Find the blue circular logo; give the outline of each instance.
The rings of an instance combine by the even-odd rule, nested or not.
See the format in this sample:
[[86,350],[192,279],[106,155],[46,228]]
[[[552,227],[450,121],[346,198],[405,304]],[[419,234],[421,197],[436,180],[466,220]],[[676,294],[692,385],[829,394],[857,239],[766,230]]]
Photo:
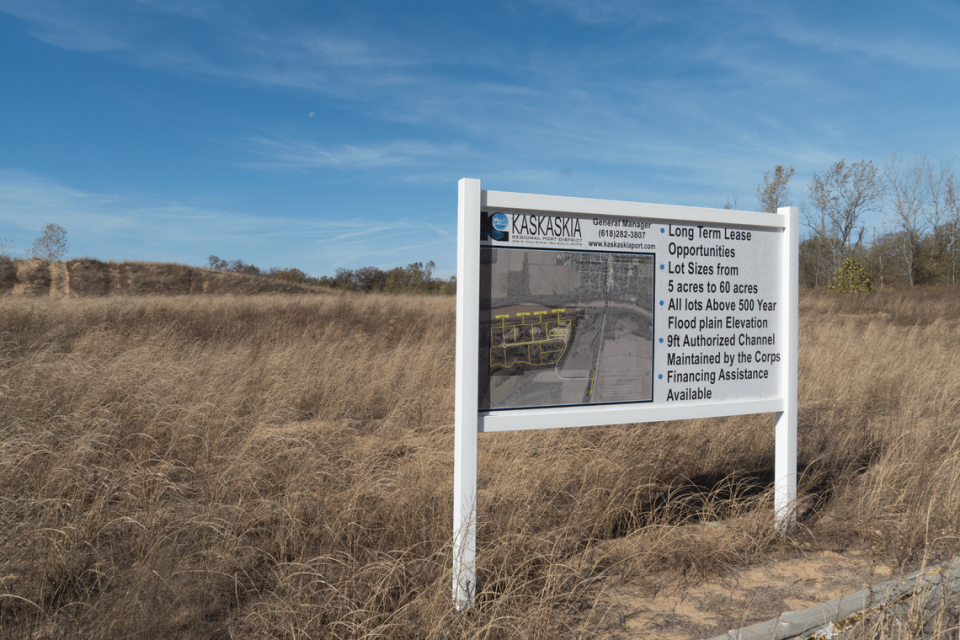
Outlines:
[[492,216],[492,224],[495,229],[499,231],[504,231],[508,228],[509,224],[508,218],[505,214],[501,213],[497,213]]

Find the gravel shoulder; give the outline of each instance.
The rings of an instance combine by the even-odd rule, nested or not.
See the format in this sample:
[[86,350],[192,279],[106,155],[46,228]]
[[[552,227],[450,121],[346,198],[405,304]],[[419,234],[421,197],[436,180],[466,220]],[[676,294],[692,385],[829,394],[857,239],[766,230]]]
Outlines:
[[[878,623],[854,614],[865,611],[875,618],[908,613],[910,608],[927,607],[926,620],[939,615],[940,624],[948,623],[949,611],[934,610],[947,599],[956,600],[960,585],[960,570],[949,566],[946,593],[937,590],[944,568],[910,566],[897,570],[879,562],[868,552],[854,549],[841,552],[811,549],[792,557],[779,559],[748,567],[734,573],[692,584],[654,587],[637,584],[608,585],[604,590],[601,603],[609,610],[606,620],[615,619],[607,637],[627,639],[656,637],[668,640],[733,640],[761,640],[796,638],[860,638],[865,628]],[[827,623],[843,620],[847,623],[830,628]],[[828,631],[817,636],[812,632],[824,629]]]

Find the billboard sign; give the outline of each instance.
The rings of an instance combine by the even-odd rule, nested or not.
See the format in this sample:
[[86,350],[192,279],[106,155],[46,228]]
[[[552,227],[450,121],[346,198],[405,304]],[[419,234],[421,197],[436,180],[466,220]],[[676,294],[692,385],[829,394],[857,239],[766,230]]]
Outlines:
[[461,180],[458,245],[457,422],[456,522],[460,572],[454,577],[457,603],[472,601],[472,523],[475,513],[475,439],[479,432],[602,425],[768,412],[778,413],[778,477],[785,476],[777,502],[784,511],[795,495],[795,419],[792,423],[792,448],[780,449],[780,430],[788,442],[796,397],[797,209],[782,209],[775,214],[482,191],[477,180]]
[[781,352],[784,346],[781,261],[777,261],[783,229],[740,225],[695,223],[596,215],[562,215],[481,208],[479,283],[480,326],[478,407],[480,411],[625,403],[668,404],[778,398],[784,363]]

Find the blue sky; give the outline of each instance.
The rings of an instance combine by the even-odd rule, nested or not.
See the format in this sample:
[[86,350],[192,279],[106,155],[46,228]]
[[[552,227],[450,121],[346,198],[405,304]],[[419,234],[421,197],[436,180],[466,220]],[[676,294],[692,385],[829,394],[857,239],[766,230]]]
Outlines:
[[[314,276],[369,265],[385,268],[433,259],[442,277],[454,272],[457,179],[476,177],[489,189],[688,205],[721,207],[735,189],[741,189],[741,208],[756,209],[756,184],[777,164],[794,165],[793,204],[810,178],[840,159],[882,161],[893,152],[952,158],[960,141],[960,2],[650,2],[610,0],[516,0],[479,3],[136,0],[0,0],[0,235],[17,255],[27,252],[45,222],[66,227],[70,257],[205,263],[209,254],[268,267],[298,267]],[[865,219],[876,226],[886,215],[880,210]]]

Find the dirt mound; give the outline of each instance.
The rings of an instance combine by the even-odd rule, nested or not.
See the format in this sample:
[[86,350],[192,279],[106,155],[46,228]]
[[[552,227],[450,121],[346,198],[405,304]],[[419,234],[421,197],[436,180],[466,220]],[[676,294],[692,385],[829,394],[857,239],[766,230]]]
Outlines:
[[232,294],[292,293],[297,294],[326,292],[325,289],[281,281],[268,277],[217,271],[180,264],[130,261],[126,262],[105,262],[89,258],[79,258],[65,262],[52,262],[35,259],[0,261],[0,295],[65,297],[73,296],[145,295]]

